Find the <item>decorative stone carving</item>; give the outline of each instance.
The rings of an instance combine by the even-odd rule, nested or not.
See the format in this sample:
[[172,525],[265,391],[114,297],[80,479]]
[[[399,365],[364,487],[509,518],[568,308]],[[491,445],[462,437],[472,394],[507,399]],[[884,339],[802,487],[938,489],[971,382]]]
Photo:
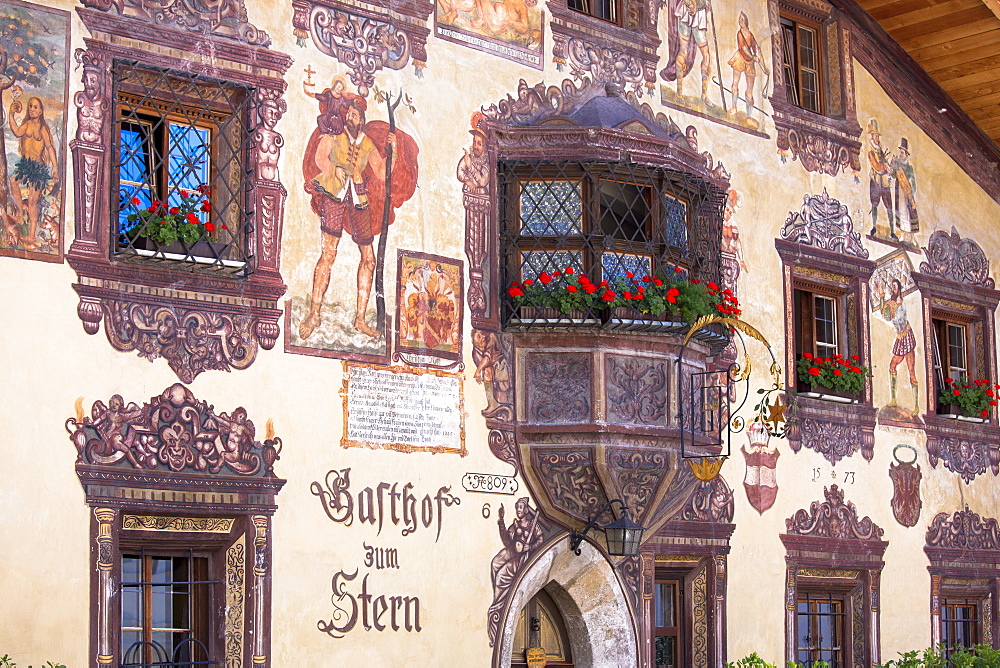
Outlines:
[[824,487],[825,502],[816,501],[811,503],[809,510],[800,509],[790,518],[786,519],[786,529],[788,534],[805,536],[859,540],[880,540],[884,532],[882,528],[876,526],[868,516],[859,519],[856,507],[852,502],[844,502],[844,492],[835,483],[828,488]]
[[964,510],[957,511],[952,514],[940,513],[933,518],[926,535],[926,546],[970,550],[1000,550],[1000,526],[995,518],[983,518],[965,505]]
[[232,530],[235,520],[231,518],[199,517],[172,517],[137,515],[128,514],[123,516],[122,528],[129,530],[210,533],[222,533],[227,534]]
[[895,519],[904,527],[914,527],[919,519],[922,504],[920,493],[920,483],[922,476],[919,464],[905,463],[890,463],[889,476],[893,484],[893,494],[891,505]]
[[517,468],[516,449],[513,432],[509,430],[499,429],[491,429],[489,433],[488,440],[490,451],[499,459]]
[[628,53],[583,39],[553,32],[553,59],[560,71],[567,64],[574,79],[583,80],[588,73],[595,83],[613,83],[625,88],[628,84],[637,96],[643,96],[645,86],[654,86],[656,79],[655,68],[651,62],[647,68],[639,58]]
[[118,14],[135,18],[161,26],[165,26],[203,35],[211,34],[235,40],[245,44],[265,47],[270,45],[270,37],[247,21],[247,15],[243,0],[214,0],[210,2],[198,2],[194,0],[82,0],[85,7],[106,11],[113,8]]
[[825,188],[821,195],[806,195],[800,212],[790,212],[780,232],[780,238],[799,244],[829,250],[864,259],[868,259],[869,251],[862,246],[860,234],[853,230],[853,223],[847,207],[831,197]]
[[531,353],[526,363],[527,379],[527,419],[533,423],[579,423],[591,420],[591,389],[592,379],[591,358],[588,354],[564,353]]
[[547,450],[535,447],[532,452],[536,471],[540,473],[543,484],[555,507],[578,518],[586,520],[594,515],[606,502],[606,497],[595,471],[589,451]]
[[402,70],[412,59],[418,73],[426,64],[426,40],[429,33],[426,23],[432,7],[428,1],[418,1],[390,10],[386,4],[374,2],[359,5],[372,11],[359,13],[353,4],[334,2],[315,2],[308,0],[293,0],[293,24],[296,36],[302,39],[311,36],[312,42],[319,51],[340,61],[350,70],[349,77],[361,96],[366,96],[374,83],[375,74],[383,69]]
[[277,331],[259,327],[263,323],[251,316],[134,302],[120,299],[108,299],[102,304],[106,316],[105,332],[112,345],[119,351],[137,351],[139,356],[151,360],[163,357],[182,382],[189,383],[203,371],[242,369],[249,367],[255,359],[259,342],[266,349],[273,347]]
[[607,456],[608,466],[622,498],[626,503],[634,519],[642,517],[653,494],[667,470],[668,464],[666,454],[658,452],[610,450]]
[[798,452],[803,446],[823,455],[825,459],[834,464],[860,450],[862,455],[867,461],[871,461],[874,455],[874,434],[872,428],[849,422],[842,423],[808,418],[803,418],[789,431],[789,445],[794,452]]
[[700,482],[693,492],[687,506],[681,511],[679,519],[688,521],[726,523],[731,523],[734,515],[734,494],[722,476],[718,476],[712,480]]
[[991,289],[995,289],[995,281],[989,275],[989,260],[980,246],[972,239],[962,238],[953,226],[950,234],[941,230],[936,231],[930,236],[927,247],[922,250],[928,260],[921,263],[919,269],[921,273],[957,282]]
[[928,458],[932,467],[937,467],[939,460],[949,470],[959,474],[966,483],[970,483],[977,476],[986,472],[989,467],[995,476],[1000,474],[1000,450],[996,445],[981,441],[976,441],[964,438],[940,437],[928,436],[927,443]]
[[860,146],[858,142],[838,140],[804,127],[792,128],[777,126],[777,145],[779,152],[790,154],[793,161],[798,159],[806,171],[836,176],[842,170],[860,171]]
[[637,609],[641,597],[642,579],[642,558],[638,555],[623,557],[616,565],[616,570],[622,583],[624,589],[632,602],[633,608]]
[[196,399],[189,389],[180,384],[174,384],[142,406],[132,402],[126,404],[120,394],[113,395],[107,405],[99,400],[93,404],[90,417],[78,416],[67,421],[66,427],[78,451],[77,464],[162,471],[265,477],[273,476],[273,466],[281,446],[281,438],[269,438],[262,443],[255,440],[255,426],[241,406],[231,413],[217,413],[212,405]]
[[607,406],[608,420],[617,423],[639,425],[664,425],[666,413],[666,361],[640,358],[608,355],[606,359]]
[[513,354],[512,343],[508,337],[503,337],[496,331],[474,329],[472,333],[473,350],[472,355],[475,365],[474,380],[485,387],[487,398],[487,407],[481,412],[485,418],[511,424],[514,418],[511,367],[510,361]]

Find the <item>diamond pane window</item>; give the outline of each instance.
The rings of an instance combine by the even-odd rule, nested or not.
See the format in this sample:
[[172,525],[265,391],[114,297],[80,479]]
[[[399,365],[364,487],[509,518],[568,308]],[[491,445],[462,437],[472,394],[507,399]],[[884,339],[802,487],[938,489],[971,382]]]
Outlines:
[[637,277],[661,275],[672,280],[678,276],[717,280],[721,206],[704,181],[683,172],[633,163],[587,162],[541,162],[524,160],[499,163],[499,201],[503,286],[536,278],[543,271],[550,273],[572,267],[577,274],[583,273],[596,284],[606,280],[612,287],[630,273]]
[[112,168],[117,180],[117,197],[113,199],[117,229],[112,230],[113,246],[120,260],[136,257],[186,262],[195,266],[231,271],[247,269],[250,220],[249,120],[253,98],[244,87],[185,73],[156,69],[127,62],[117,62],[113,72],[118,104],[115,137],[118,143],[117,162]]

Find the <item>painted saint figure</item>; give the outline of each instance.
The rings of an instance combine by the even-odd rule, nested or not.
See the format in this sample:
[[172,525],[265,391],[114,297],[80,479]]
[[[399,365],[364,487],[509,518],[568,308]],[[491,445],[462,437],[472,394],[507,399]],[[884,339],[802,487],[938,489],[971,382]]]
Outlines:
[[14,114],[20,114],[24,105],[18,100],[14,100],[9,107],[9,124],[12,132],[19,140],[19,158],[14,168],[12,192],[20,199],[21,186],[27,189],[27,197],[22,202],[22,209],[28,220],[28,236],[21,241],[24,247],[33,247],[37,245],[36,236],[42,212],[42,197],[50,186],[54,189],[58,184],[58,175],[56,153],[52,134],[44,118],[44,109],[41,99],[37,97],[31,97],[28,101],[26,114],[19,123]]
[[919,229],[919,221],[915,199],[916,189],[916,183],[913,165],[909,161],[908,138],[902,137],[898,151],[891,164],[891,169],[895,182],[895,212],[897,224],[902,231],[900,209],[905,209],[907,215],[908,225],[907,237],[909,241],[915,244],[913,236]]
[[304,85],[306,95],[317,100],[320,106],[320,113],[317,117],[317,126],[323,134],[337,135],[342,133],[347,109],[351,105],[351,100],[357,96],[346,91],[346,81],[343,76],[338,75],[333,77],[330,88],[325,89],[319,93],[313,93],[309,89],[313,82]]
[[899,240],[894,230],[894,223],[891,190],[892,174],[888,152],[882,146],[877,119],[871,119],[868,124],[868,130],[871,147],[868,154],[870,168],[869,179],[869,192],[870,196],[872,224],[871,235],[877,237],[877,228],[878,208],[881,203],[885,209],[889,224],[890,235],[893,240]]
[[[495,556],[491,563],[494,598],[488,612],[489,619],[499,619],[517,574],[527,561],[533,551],[543,543],[543,531],[539,524],[540,514],[538,510],[530,507],[528,497],[520,497],[515,504],[516,518],[510,525],[505,527],[504,506],[498,508],[498,521],[500,537],[504,546]],[[489,624],[490,646],[496,642],[497,625]]]
[[896,333],[889,370],[891,398],[890,405],[897,405],[897,369],[901,362],[906,361],[909,374],[909,379],[913,394],[913,415],[919,413],[918,381],[915,371],[915,357],[916,339],[908,319],[902,295],[902,285],[898,279],[893,279],[891,285],[891,292],[880,310],[883,318],[892,325]]
[[749,19],[745,12],[740,12],[738,21],[740,26],[737,36],[737,50],[727,63],[733,70],[733,81],[732,88],[733,102],[728,114],[733,115],[737,114],[737,105],[739,98],[739,87],[741,75],[746,82],[745,95],[746,114],[749,118],[754,107],[754,84],[756,77],[756,64],[760,64],[762,70],[768,75],[768,70],[760,55],[760,48],[753,33],[749,30]]

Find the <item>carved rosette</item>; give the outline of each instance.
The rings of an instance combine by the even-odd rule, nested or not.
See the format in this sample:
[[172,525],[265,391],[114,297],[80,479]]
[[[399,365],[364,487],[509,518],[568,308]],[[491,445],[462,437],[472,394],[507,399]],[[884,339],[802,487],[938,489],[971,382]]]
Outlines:
[[926,545],[931,547],[979,550],[1000,550],[1000,526],[995,518],[983,518],[965,505],[964,510],[957,511],[952,514],[940,513],[933,518],[926,535]]
[[962,238],[953,226],[950,234],[941,230],[936,231],[930,236],[927,247],[923,249],[927,261],[921,263],[919,269],[921,273],[965,284],[991,289],[995,289],[995,281],[989,276],[989,260],[980,246],[972,239]]
[[864,259],[868,258],[869,252],[862,246],[860,234],[853,230],[853,222],[846,206],[830,196],[824,187],[822,195],[806,195],[800,212],[790,212],[780,232],[780,238],[799,244],[828,250]]
[[104,11],[114,8],[120,15],[136,18],[156,25],[174,28],[201,35],[212,35],[229,38],[248,45],[267,47],[271,41],[268,34],[249,23],[243,0],[215,0],[209,3],[193,2],[189,0],[82,0],[82,4],[86,7]]
[[653,87],[656,81],[655,66],[645,67],[642,61],[634,55],[583,39],[553,32],[553,59],[561,72],[567,64],[574,79],[583,80],[587,74],[596,83],[614,83],[624,88],[629,87],[638,96],[643,96],[645,87]]
[[994,475],[1000,475],[1000,448],[994,444],[962,438],[938,437],[929,435],[927,439],[927,451],[929,460],[932,467],[936,468],[940,461],[949,470],[960,475],[966,483],[971,483],[977,476],[985,473],[990,468]]
[[847,140],[843,138],[834,138],[806,127],[791,128],[777,125],[777,145],[779,152],[790,155],[793,160],[798,160],[807,171],[835,176],[843,170],[860,171],[860,142]]
[[802,417],[797,425],[793,425],[788,434],[789,446],[796,453],[803,447],[816,451],[833,464],[860,451],[867,462],[874,458],[874,431],[873,427],[847,422],[843,423]]
[[[349,77],[361,96],[366,96],[374,84],[375,74],[384,69],[401,70],[412,60],[418,75],[426,63],[427,20],[433,6],[424,0],[389,8],[387,4],[362,2],[357,5],[332,1],[293,0],[293,24],[296,36],[301,40],[311,36],[313,45],[322,53],[332,57],[345,65],[350,71]],[[369,11],[362,13],[357,12],[359,7]]]
[[790,518],[786,519],[786,532],[792,535],[859,540],[880,540],[884,532],[882,528],[876,526],[868,516],[859,519],[856,507],[852,502],[845,502],[843,491],[836,484],[824,489],[825,502],[816,501],[811,503],[809,510],[800,509]]
[[213,406],[199,400],[182,384],[174,384],[142,406],[126,401],[119,395],[113,395],[107,404],[99,400],[93,404],[90,417],[80,415],[67,421],[66,427],[78,452],[77,464],[151,471],[187,472],[255,477],[273,477],[271,467],[281,447],[280,439],[270,437],[262,443],[255,440],[255,426],[241,406],[231,413],[217,413]]

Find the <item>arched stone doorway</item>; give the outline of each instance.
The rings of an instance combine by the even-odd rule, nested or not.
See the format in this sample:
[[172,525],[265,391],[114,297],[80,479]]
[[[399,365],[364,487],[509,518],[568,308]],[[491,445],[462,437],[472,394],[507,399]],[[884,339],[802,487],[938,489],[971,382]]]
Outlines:
[[538,593],[544,589],[545,603],[553,606],[561,619],[571,663],[551,664],[579,668],[590,668],[615,665],[624,668],[638,665],[638,651],[635,619],[625,593],[611,564],[603,554],[586,541],[581,546],[581,555],[577,556],[568,548],[568,539],[560,541],[540,555],[526,570],[517,585],[503,627],[502,641],[497,665],[505,668],[525,665],[523,653],[519,656],[514,655],[519,622],[533,602],[537,612]]

